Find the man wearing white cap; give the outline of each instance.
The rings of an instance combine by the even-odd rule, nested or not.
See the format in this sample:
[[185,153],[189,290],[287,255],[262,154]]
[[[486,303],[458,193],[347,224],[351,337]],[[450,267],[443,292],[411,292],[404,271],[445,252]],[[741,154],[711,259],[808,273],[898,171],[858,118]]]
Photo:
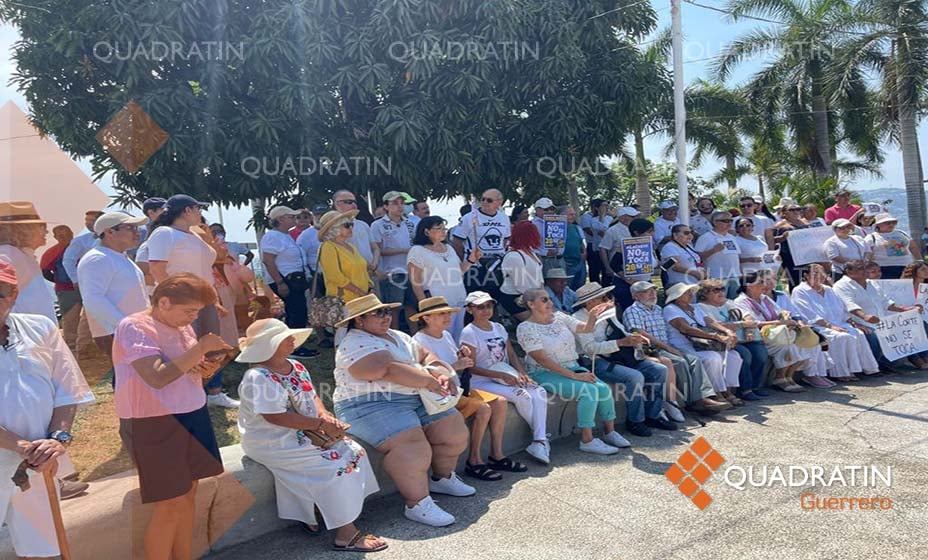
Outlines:
[[616,219],[604,235],[598,250],[599,256],[603,265],[603,284],[612,283],[616,274],[611,267],[610,262],[614,254],[621,246],[621,240],[626,239],[631,237],[628,227],[632,220],[641,215],[637,208],[625,206],[618,209],[616,213]]
[[[407,317],[417,312],[417,301],[408,280],[407,267],[407,258],[415,232],[414,226],[405,215],[405,206],[408,195],[397,191],[391,191],[382,196],[387,213],[371,224],[371,239],[379,248],[380,258],[377,274],[380,286],[380,294],[384,301],[404,304]],[[392,311],[393,316],[392,328],[399,329],[399,307]]]
[[546,249],[544,246],[545,232],[545,223],[544,216],[547,214],[554,214],[556,211],[556,206],[550,198],[544,197],[537,200],[534,205],[535,215],[532,221],[538,231],[542,241],[542,246],[534,252],[542,259],[543,271],[547,271],[553,268],[561,268],[566,270],[566,264],[563,257],[565,245],[560,245],[559,247]]
[[682,223],[678,215],[678,204],[674,201],[667,200],[660,203],[658,207],[661,214],[654,222],[654,230],[653,239],[656,245],[659,245],[670,240],[672,226]]
[[77,268],[77,274],[85,311],[87,315],[91,333],[96,344],[107,356],[111,356],[113,335],[119,322],[127,316],[145,310],[149,304],[143,273],[127,255],[127,251],[138,246],[139,228],[148,221],[146,217],[136,218],[121,212],[112,212],[101,215],[94,223],[93,231],[100,244],[91,249],[81,258]]

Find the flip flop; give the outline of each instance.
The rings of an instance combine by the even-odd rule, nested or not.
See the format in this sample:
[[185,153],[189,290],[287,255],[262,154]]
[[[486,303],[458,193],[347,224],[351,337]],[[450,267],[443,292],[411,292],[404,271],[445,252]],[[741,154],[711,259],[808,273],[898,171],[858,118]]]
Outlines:
[[370,552],[378,552],[388,548],[388,544],[386,543],[374,548],[366,548],[362,546],[356,546],[359,541],[363,541],[370,537],[374,537],[374,535],[362,533],[359,529],[346,545],[333,544],[333,550],[337,551],[369,553]]
[[498,481],[502,479],[502,475],[486,464],[472,465],[467,461],[465,469],[465,474],[478,479],[486,481]]
[[525,464],[517,461],[513,461],[509,456],[498,460],[488,456],[488,464],[493,470],[517,473],[527,472],[528,468]]

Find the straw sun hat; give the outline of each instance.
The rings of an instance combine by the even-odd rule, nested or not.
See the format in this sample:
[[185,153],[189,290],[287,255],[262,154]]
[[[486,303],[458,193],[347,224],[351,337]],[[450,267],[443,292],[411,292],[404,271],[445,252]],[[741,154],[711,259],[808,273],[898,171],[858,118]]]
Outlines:
[[446,298],[439,296],[422,299],[418,304],[418,313],[414,314],[409,317],[409,321],[417,321],[423,316],[446,312],[456,313],[460,311],[460,308],[451,307],[447,302]]
[[249,326],[244,337],[239,339],[239,345],[241,352],[235,361],[242,363],[256,363],[263,362],[271,358],[277,350],[281,343],[291,336],[295,338],[295,348],[299,348],[314,330],[310,328],[292,329],[278,319],[262,319],[256,321]]
[[47,221],[40,218],[33,204],[27,201],[11,201],[7,202],[0,202],[0,224],[43,224]]
[[317,236],[319,240],[324,240],[327,232],[336,225],[353,220],[358,215],[359,211],[357,210],[351,210],[344,212],[334,210],[327,212],[319,219]]
[[339,328],[347,325],[353,319],[365,314],[382,309],[392,309],[402,306],[398,303],[382,303],[375,294],[368,294],[350,301],[345,304],[345,318],[334,325],[334,327]]

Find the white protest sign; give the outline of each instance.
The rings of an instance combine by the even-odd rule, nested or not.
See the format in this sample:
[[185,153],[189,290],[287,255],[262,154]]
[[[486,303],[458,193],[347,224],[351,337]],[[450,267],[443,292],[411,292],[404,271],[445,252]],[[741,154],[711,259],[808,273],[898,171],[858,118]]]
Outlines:
[[824,248],[825,241],[834,235],[832,228],[827,227],[815,227],[790,231],[787,237],[787,242],[793,258],[794,264],[798,266],[816,262],[830,262],[830,259],[825,255]]
[[867,280],[871,283],[886,297],[895,303],[900,306],[912,306],[916,304],[916,297],[911,279],[894,279],[890,280]]
[[923,306],[924,311],[923,314],[924,321],[928,321],[928,284],[924,283],[918,284],[918,293],[916,297],[916,303]]
[[923,324],[922,318],[917,309],[913,309],[902,313],[894,313],[884,317],[879,325],[875,329],[881,349],[887,359],[893,361],[914,354],[928,350],[928,341]]

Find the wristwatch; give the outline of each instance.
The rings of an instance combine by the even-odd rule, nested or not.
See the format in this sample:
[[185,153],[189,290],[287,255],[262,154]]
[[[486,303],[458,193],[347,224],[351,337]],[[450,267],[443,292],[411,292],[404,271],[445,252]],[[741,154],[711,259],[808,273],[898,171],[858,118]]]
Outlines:
[[64,445],[68,445],[72,442],[73,438],[70,432],[62,430],[57,430],[48,434],[48,439],[55,440]]

